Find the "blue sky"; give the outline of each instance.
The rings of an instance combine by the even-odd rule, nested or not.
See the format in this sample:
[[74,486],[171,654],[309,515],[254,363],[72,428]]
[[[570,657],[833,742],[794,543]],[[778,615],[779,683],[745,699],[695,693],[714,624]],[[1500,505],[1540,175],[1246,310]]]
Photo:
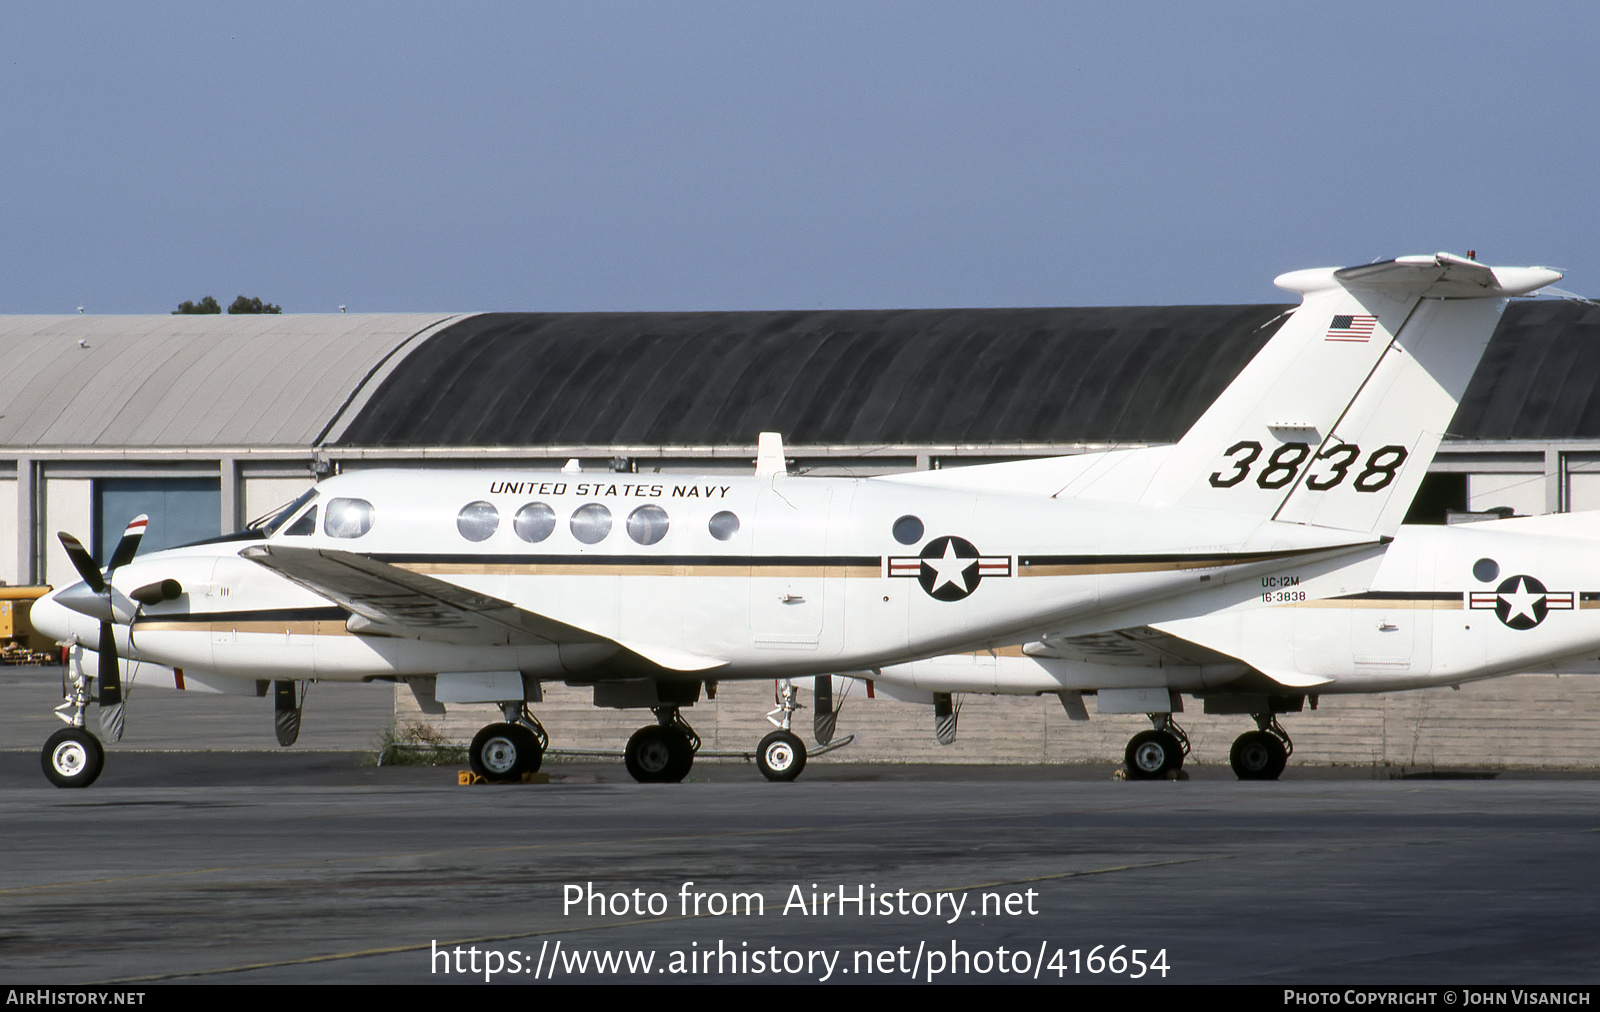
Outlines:
[[1565,288],[1599,296],[1600,4],[1586,3],[747,3],[298,4],[8,4],[0,17],[0,313],[163,313],[185,299],[253,294],[293,311],[621,310],[1160,304],[1289,301],[1269,280],[1285,270],[1438,250],[1478,250],[1485,261],[1566,268]]

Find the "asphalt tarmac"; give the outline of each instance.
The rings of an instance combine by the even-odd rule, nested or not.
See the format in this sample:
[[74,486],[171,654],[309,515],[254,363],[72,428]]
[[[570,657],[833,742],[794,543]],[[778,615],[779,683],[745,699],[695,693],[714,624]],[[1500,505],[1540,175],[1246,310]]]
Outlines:
[[34,751],[0,752],[0,983],[499,983],[951,983],[1592,984],[1599,976],[1600,780],[1460,772],[1446,778],[1387,780],[1369,771],[1296,771],[1276,783],[1241,783],[1209,767],[1185,782],[1116,782],[1107,767],[876,766],[817,759],[796,784],[766,784],[748,764],[701,762],[685,785],[634,785],[615,761],[550,762],[548,784],[461,787],[454,768],[364,766],[355,752],[145,752],[113,752],[102,780],[86,790],[55,790],[42,779]]

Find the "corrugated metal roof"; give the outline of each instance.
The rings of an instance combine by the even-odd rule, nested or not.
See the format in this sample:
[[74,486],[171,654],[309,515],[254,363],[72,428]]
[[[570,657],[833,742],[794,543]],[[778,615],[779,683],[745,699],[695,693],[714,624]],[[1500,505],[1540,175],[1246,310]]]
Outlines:
[[1449,432],[1453,438],[1477,440],[1552,440],[1600,438],[1600,307],[1571,301],[1532,301],[1512,304],[1506,312],[1468,388]]
[[780,431],[790,444],[837,444],[1150,442],[1176,439],[1272,333],[1287,305],[1174,307],[683,313],[482,314],[437,331],[398,365],[333,442],[344,446],[722,445],[751,443],[759,430]]
[[366,378],[382,364],[393,365],[412,338],[455,316],[447,314],[0,317],[0,360],[6,364],[0,387],[0,445],[49,447],[310,446]]
[[[1173,307],[700,313],[79,317],[0,317],[0,447],[311,447],[326,435],[331,445],[379,447],[607,445],[749,445],[759,430],[780,431],[791,445],[1156,443],[1177,439],[1275,329],[1285,305]],[[1450,430],[1456,439],[1600,439],[1600,308],[1572,302],[1531,300],[1509,306]]]

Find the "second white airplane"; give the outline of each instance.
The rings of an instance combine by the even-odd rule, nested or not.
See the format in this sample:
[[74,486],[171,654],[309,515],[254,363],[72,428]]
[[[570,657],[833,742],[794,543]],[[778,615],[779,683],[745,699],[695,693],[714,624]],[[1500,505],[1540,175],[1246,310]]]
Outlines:
[[[92,783],[104,758],[84,716],[97,700],[115,725],[131,661],[140,663],[139,680],[227,687],[275,681],[281,740],[290,739],[299,714],[295,683],[313,679],[407,682],[423,702],[497,702],[506,719],[482,729],[470,748],[475,770],[505,780],[537,768],[548,738],[532,712],[544,680],[593,686],[597,706],[652,708],[656,720],[632,735],[624,756],[639,781],[682,780],[699,745],[681,711],[714,682],[892,670],[936,655],[1008,649],[1051,635],[1086,636],[1222,614],[1260,595],[1261,580],[1317,577],[1341,594],[1363,593],[1409,505],[1507,298],[1559,279],[1547,268],[1495,268],[1441,253],[1358,267],[1295,272],[1277,279],[1304,302],[1177,445],[876,479],[791,477],[770,457],[754,477],[606,476],[515,471],[384,470],[352,472],[325,480],[258,529],[135,558],[140,525],[132,526],[104,575],[73,538],[62,538],[85,580],[35,603],[34,625],[88,655],[60,712],[69,725],[50,740],[42,757],[46,774],[63,787]],[[792,779],[804,767],[805,745],[785,726],[760,742],[757,761],[770,779]],[[1299,690],[1288,667],[1264,672]]]

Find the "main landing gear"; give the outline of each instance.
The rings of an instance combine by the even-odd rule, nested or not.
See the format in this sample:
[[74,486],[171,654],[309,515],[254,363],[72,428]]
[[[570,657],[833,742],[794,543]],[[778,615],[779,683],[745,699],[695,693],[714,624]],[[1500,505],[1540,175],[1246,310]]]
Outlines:
[[1190,749],[1189,738],[1169,713],[1152,713],[1147,715],[1154,725],[1154,729],[1136,734],[1131,738],[1125,751],[1126,774],[1129,779],[1159,779],[1180,768]]
[[1282,773],[1293,750],[1292,741],[1272,713],[1256,713],[1251,715],[1257,724],[1257,730],[1244,733],[1236,739],[1230,751],[1230,766],[1239,780],[1277,780]]
[[643,783],[681,782],[688,775],[702,740],[682,716],[677,706],[664,705],[651,708],[659,723],[641,728],[630,737],[624,752],[624,761],[629,774],[637,781]]
[[537,772],[541,766],[543,753],[548,746],[548,734],[524,703],[501,703],[505,722],[490,724],[478,732],[469,747],[469,761],[473,772],[492,782],[506,782],[522,780],[523,775]]

